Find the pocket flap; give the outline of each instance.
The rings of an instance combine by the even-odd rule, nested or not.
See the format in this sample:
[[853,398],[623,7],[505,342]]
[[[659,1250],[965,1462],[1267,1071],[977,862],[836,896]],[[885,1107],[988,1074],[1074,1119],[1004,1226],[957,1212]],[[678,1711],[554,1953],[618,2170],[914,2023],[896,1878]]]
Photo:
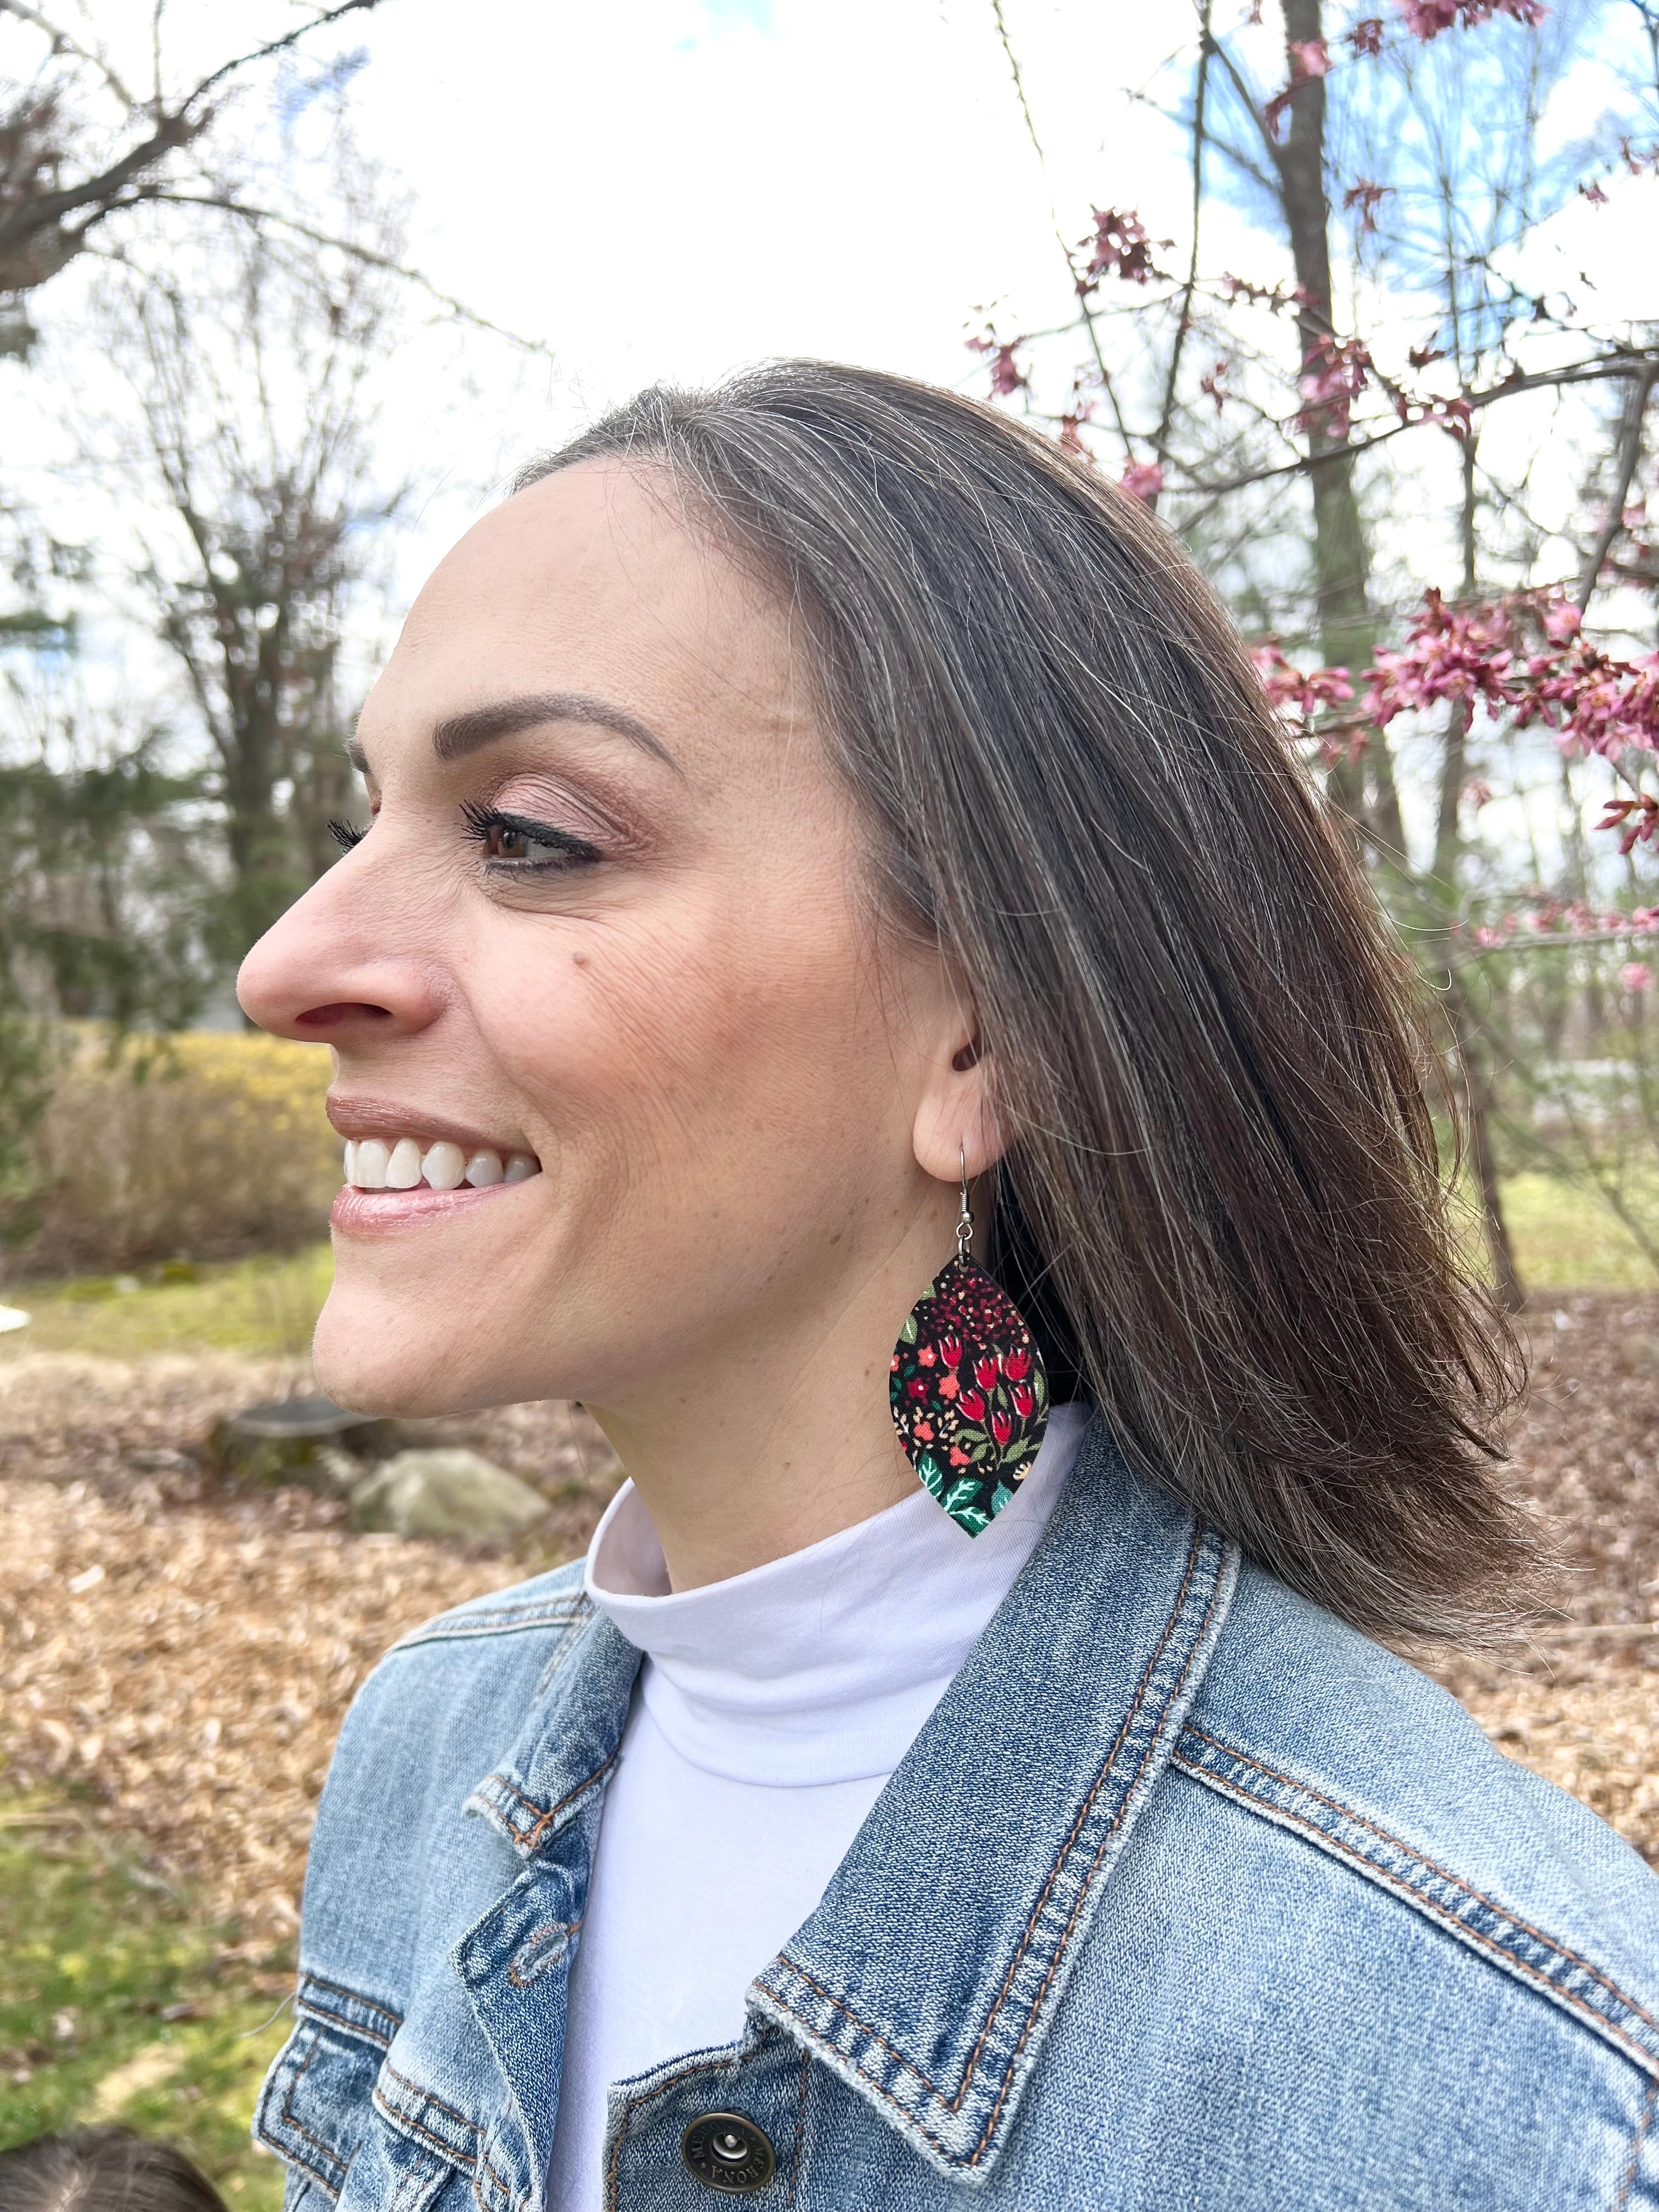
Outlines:
[[333,2199],[337,2197],[373,2113],[372,2094],[383,2055],[378,2046],[304,2016],[270,2067],[253,2120],[256,2137],[292,2166],[305,2172]]

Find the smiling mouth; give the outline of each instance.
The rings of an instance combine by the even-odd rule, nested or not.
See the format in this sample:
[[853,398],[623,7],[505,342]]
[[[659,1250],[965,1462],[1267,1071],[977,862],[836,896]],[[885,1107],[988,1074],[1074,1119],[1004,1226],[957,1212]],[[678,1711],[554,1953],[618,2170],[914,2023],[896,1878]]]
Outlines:
[[343,1180],[348,1189],[362,1192],[402,1192],[422,1188],[440,1193],[483,1189],[527,1181],[541,1173],[540,1162],[530,1153],[486,1147],[467,1148],[445,1139],[426,1145],[414,1136],[348,1139],[344,1148]]

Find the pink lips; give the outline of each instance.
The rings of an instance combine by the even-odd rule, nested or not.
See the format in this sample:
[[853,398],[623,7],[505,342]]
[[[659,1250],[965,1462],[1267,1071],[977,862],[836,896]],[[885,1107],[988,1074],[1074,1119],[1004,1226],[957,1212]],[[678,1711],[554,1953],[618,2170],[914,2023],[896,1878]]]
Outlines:
[[443,1192],[422,1185],[405,1189],[362,1190],[346,1184],[337,1194],[331,1212],[331,1225],[337,1233],[358,1237],[389,1234],[443,1219],[450,1219],[479,1205],[507,1198],[525,1188],[525,1185],[501,1183],[478,1188],[465,1187]]

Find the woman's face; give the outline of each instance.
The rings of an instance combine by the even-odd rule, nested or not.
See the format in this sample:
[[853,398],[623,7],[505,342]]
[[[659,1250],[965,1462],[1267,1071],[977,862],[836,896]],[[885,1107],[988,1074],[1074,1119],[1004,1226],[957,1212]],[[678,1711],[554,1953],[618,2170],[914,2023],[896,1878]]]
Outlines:
[[[375,816],[368,833],[252,951],[240,979],[242,1004],[262,1026],[333,1048],[331,1120],[357,1147],[356,1180],[413,1187],[343,1189],[334,1209],[336,1278],[314,1347],[322,1384],[353,1407],[416,1414],[558,1395],[602,1406],[747,1346],[757,1370],[921,1239],[933,1257],[951,1194],[917,1164],[915,1129],[969,1030],[936,957],[873,939],[855,811],[820,741],[799,639],[776,603],[673,515],[672,501],[624,467],[592,462],[556,474],[495,510],[459,544],[426,586],[362,714],[359,743]],[[927,1267],[891,1316],[895,1331]]]

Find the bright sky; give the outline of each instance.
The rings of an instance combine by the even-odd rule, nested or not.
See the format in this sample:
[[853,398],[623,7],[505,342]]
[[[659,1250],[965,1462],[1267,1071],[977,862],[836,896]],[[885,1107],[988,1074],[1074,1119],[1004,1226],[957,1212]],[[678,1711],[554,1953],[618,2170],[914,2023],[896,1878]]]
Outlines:
[[[416,254],[434,277],[490,316],[547,341],[558,358],[548,398],[564,422],[657,378],[702,379],[769,354],[815,353],[894,367],[956,384],[975,375],[962,341],[974,307],[1008,295],[1035,318],[1063,316],[1067,287],[1044,184],[1016,99],[989,0],[646,0],[611,8],[558,0],[489,0],[468,10],[469,41],[459,46],[446,0],[390,0],[362,33],[373,59],[352,88],[362,135],[419,189]],[[1183,28],[1183,10],[1008,0],[1007,9],[1069,234],[1086,228],[1091,194],[1103,205],[1183,193],[1180,147],[1158,118],[1133,107],[1122,88],[1149,77]]]

